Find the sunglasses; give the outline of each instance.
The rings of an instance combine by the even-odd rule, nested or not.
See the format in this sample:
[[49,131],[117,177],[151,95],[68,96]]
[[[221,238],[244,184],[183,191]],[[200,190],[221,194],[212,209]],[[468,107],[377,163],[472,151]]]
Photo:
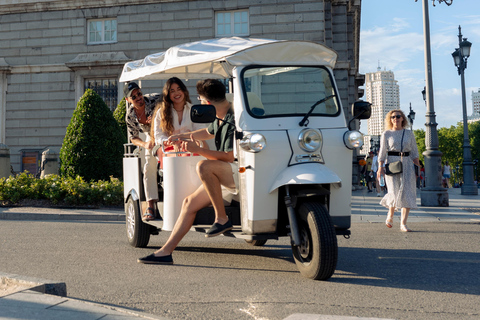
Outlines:
[[400,115],[394,115],[390,117],[392,118],[390,119],[396,119],[394,118],[399,119],[403,117]]
[[133,95],[129,97],[133,100],[134,100],[138,97],[139,97],[143,96],[142,92],[138,92],[137,95]]

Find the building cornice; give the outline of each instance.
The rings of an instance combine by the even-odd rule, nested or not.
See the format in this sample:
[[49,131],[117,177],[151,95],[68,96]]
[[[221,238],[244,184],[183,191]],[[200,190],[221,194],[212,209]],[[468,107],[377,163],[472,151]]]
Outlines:
[[72,60],[65,63],[65,66],[73,70],[85,68],[99,67],[112,66],[116,65],[119,66],[123,66],[127,62],[132,60],[126,56],[124,52],[101,52],[99,53],[88,53],[78,54],[77,57]]
[[107,52],[103,53],[94,53],[80,54],[74,59],[63,64],[35,65],[29,65],[9,66],[2,57],[0,60],[0,72],[2,71],[14,74],[46,73],[63,72],[70,72],[73,70],[89,69],[93,68],[118,67],[123,66],[126,62],[131,61],[123,52]]
[[0,58],[0,72],[4,72],[9,71],[11,70],[11,66],[6,62],[4,58]]
[[18,13],[39,12],[80,9],[100,7],[110,7],[117,6],[136,5],[168,2],[180,2],[185,0],[105,0],[100,2],[97,0],[45,0],[41,1],[31,0],[0,0],[0,15]]

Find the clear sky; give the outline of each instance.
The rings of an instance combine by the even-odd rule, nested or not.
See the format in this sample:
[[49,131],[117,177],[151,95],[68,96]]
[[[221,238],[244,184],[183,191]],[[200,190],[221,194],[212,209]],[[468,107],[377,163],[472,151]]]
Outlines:
[[[362,0],[360,46],[360,73],[364,74],[377,71],[378,65],[383,70],[390,70],[394,72],[400,91],[400,107],[408,115],[410,102],[416,114],[413,129],[425,128],[425,117],[426,109],[421,92],[425,84],[424,42],[422,0]],[[462,35],[472,42],[471,54],[465,72],[467,115],[472,114],[472,91],[480,90],[480,0],[453,0],[452,5],[448,6],[435,0],[435,8],[429,0],[429,9],[434,99],[434,107],[438,128],[456,125],[462,118],[461,80],[453,61],[452,54],[458,46],[458,28],[461,24]],[[360,130],[367,135],[366,121],[364,121]]]

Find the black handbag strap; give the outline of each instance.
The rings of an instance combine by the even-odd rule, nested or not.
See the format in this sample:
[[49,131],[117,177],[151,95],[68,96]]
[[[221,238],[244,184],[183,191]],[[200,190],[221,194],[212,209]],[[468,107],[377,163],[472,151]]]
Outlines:
[[401,152],[400,150],[401,156],[402,161],[403,159],[403,142],[405,131],[405,129],[403,129],[402,137],[401,142]]
[[403,142],[405,131],[405,129],[403,129],[402,137],[401,142],[401,151],[399,152],[403,152]]

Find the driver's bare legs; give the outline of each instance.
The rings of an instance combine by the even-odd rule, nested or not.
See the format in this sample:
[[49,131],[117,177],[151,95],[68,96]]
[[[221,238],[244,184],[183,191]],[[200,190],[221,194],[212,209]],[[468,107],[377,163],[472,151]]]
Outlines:
[[215,211],[215,223],[224,224],[229,220],[226,214],[225,208],[223,200],[221,185],[231,189],[235,189],[235,184],[231,167],[229,163],[221,160],[202,160],[197,165],[197,172],[208,194]]
[[183,202],[180,214],[175,224],[172,232],[169,238],[163,247],[156,251],[153,255],[160,257],[170,255],[192,226],[197,212],[201,209],[207,207],[211,203],[208,195],[202,184],[195,192],[185,198]]
[[231,167],[229,163],[218,160],[202,160],[197,166],[197,171],[203,183],[196,191],[184,199],[181,211],[173,230],[169,238],[163,247],[154,252],[154,256],[159,257],[169,256],[174,250],[192,226],[197,212],[212,203],[214,207],[216,216],[215,222],[222,224],[229,221],[225,211],[221,189],[221,184],[229,188],[235,188],[235,184]]

